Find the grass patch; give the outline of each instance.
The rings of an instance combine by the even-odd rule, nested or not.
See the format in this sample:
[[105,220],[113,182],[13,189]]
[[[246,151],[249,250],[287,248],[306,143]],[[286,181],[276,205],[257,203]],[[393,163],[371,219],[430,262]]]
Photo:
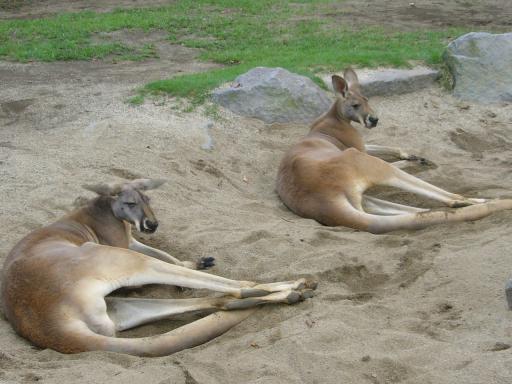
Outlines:
[[278,66],[306,75],[321,84],[315,73],[335,71],[350,65],[369,67],[380,66],[407,66],[410,61],[418,61],[433,65],[441,63],[441,54],[447,41],[467,31],[462,28],[452,28],[433,31],[397,32],[381,28],[360,26],[356,31],[341,24],[328,13],[335,2],[327,0],[297,0],[293,1],[275,0],[182,0],[161,8],[116,10],[108,13],[83,12],[64,14],[42,19],[0,21],[0,58],[21,61],[90,60],[114,55],[115,60],[140,60],[157,55],[153,46],[131,47],[115,42],[93,42],[93,34],[128,29],[149,31],[157,29],[167,31],[171,42],[202,49],[200,59],[224,64],[225,68],[153,82],[140,91],[140,98],[149,93],[164,93],[191,98],[196,103],[203,102],[211,89],[256,66]]
[[409,32],[405,33],[393,32],[375,28],[366,28],[359,31],[339,30],[337,34],[328,33],[309,27],[304,31],[296,25],[292,36],[283,43],[280,38],[272,37],[255,41],[251,44],[244,45],[240,42],[231,44],[229,48],[223,50],[211,49],[202,54],[203,59],[227,64],[225,68],[217,69],[202,73],[178,76],[148,84],[142,92],[160,93],[165,92],[173,95],[191,98],[196,103],[202,103],[212,89],[226,82],[232,81],[237,76],[256,66],[281,67],[309,77],[319,85],[325,88],[323,81],[315,74],[336,71],[350,65],[365,67],[387,66],[404,67],[408,66],[410,61],[419,61],[435,66],[441,62],[441,55],[448,39],[463,33],[457,30]]
[[151,58],[157,58],[158,56],[155,46],[152,44],[143,44],[142,47],[134,49],[128,49],[128,52],[119,55],[118,57],[114,58],[114,61],[140,61],[145,60]]
[[127,102],[132,105],[134,105],[134,106],[143,104],[144,100],[144,95],[142,94],[138,94],[128,99]]

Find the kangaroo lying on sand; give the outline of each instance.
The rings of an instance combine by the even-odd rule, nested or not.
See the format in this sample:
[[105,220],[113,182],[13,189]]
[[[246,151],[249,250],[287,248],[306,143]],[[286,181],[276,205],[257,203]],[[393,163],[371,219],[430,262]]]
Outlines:
[[[356,73],[351,68],[344,71],[344,78],[334,75],[332,79],[336,100],[330,109],[313,123],[310,132],[286,153],[279,168],[277,182],[277,192],[286,206],[300,216],[314,219],[322,224],[330,226],[344,226],[374,233],[383,233],[400,229],[416,229],[439,223],[475,220],[501,210],[512,209],[512,200],[491,200],[466,198],[439,188],[401,170],[408,160],[419,160],[414,156],[409,156],[400,149],[377,146],[365,146],[361,135],[351,124],[352,120],[372,129],[379,120],[368,104],[368,99],[362,95]],[[452,208],[429,210],[394,203],[363,195],[366,190],[377,185],[396,187],[441,202]],[[391,164],[371,155],[378,156],[393,156],[402,160]]]
[[[86,187],[100,195],[86,206],[73,212],[52,224],[34,231],[21,240],[8,255],[3,269],[2,300],[6,317],[18,333],[40,347],[53,349],[65,353],[98,350],[112,351],[144,356],[159,356],[169,354],[201,344],[225,332],[254,312],[247,308],[268,303],[296,303],[311,295],[305,280],[264,284],[231,280],[188,268],[207,268],[213,264],[213,258],[203,258],[197,263],[182,262],[162,251],[137,242],[131,235],[131,225],[144,232],[152,233],[157,229],[158,223],[149,205],[149,198],[142,192],[162,185],[161,181],[142,179],[114,186],[102,185]],[[119,288],[146,284],[164,284],[195,288],[203,288],[225,293],[231,296],[185,299],[157,299],[104,297]],[[190,312],[237,310],[215,313],[162,335],[142,338],[116,338],[114,333],[146,323],[179,314]]]

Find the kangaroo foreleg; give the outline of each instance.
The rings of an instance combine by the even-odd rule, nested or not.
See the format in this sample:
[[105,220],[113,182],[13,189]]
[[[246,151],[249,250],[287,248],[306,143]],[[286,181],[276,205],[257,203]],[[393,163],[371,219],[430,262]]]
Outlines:
[[396,161],[389,163],[392,165],[397,168],[402,169],[404,169],[412,167],[416,165],[416,163],[408,160],[398,160],[400,161]]
[[215,265],[213,257],[207,257],[201,258],[196,262],[182,261],[172,256],[166,252],[152,247],[142,243],[132,238],[129,245],[129,249],[139,252],[151,257],[173,264],[181,266],[192,269],[206,269],[211,267]]
[[365,145],[365,149],[367,154],[380,158],[391,159],[396,159],[404,161],[402,162],[393,162],[392,164],[400,168],[412,165],[412,164],[429,165],[432,163],[425,158],[414,155],[409,154],[400,148],[383,146],[377,145]]
[[368,154],[376,157],[383,158],[381,157],[392,158],[402,160],[410,160],[411,157],[413,157],[400,148],[392,147],[377,145],[365,145],[365,149]]

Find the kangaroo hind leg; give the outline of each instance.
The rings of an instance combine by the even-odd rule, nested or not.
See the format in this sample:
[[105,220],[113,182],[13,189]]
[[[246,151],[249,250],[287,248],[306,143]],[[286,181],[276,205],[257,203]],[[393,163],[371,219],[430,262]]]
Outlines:
[[415,213],[428,211],[427,209],[419,208],[395,203],[369,196],[363,196],[363,207],[365,212],[378,215],[399,215],[409,213]]
[[288,290],[299,290],[305,288],[308,284],[305,279],[299,279],[295,281],[289,281],[283,282],[258,284],[254,282],[231,280],[218,276],[170,264],[154,259],[150,259],[146,269],[139,274],[136,279],[144,284],[161,284],[176,285],[189,288],[202,289],[207,289],[228,294],[240,298],[259,296],[264,296],[270,293]]
[[242,299],[238,299],[227,296],[221,297],[198,298],[186,299],[160,299],[107,297],[106,299],[109,316],[115,324],[117,331],[123,331],[143,324],[178,315],[191,313],[212,312],[223,310],[245,309],[271,303],[277,303],[294,304],[311,296],[310,289],[302,292],[290,290],[285,290],[264,296]]
[[399,169],[395,168],[391,176],[382,183],[382,184],[395,187],[410,192],[441,202],[453,208],[467,206],[486,202],[486,199],[467,198],[458,194],[451,193],[436,186],[426,182]]
[[84,252],[88,254],[88,274],[92,280],[105,282],[105,286],[101,291],[103,297],[109,293],[121,287],[139,286],[149,284],[164,284],[196,289],[207,289],[231,295],[240,298],[252,296],[262,296],[275,292],[286,290],[296,290],[304,288],[307,283],[305,279],[300,279],[293,281],[265,284],[259,284],[255,282],[233,280],[207,273],[172,264],[126,249],[105,246],[92,243],[84,247]]

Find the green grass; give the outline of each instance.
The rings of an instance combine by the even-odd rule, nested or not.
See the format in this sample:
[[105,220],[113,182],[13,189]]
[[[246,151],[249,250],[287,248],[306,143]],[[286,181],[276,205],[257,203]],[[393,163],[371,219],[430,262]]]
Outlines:
[[348,65],[371,67],[380,65],[407,66],[410,61],[419,61],[434,65],[441,61],[441,53],[448,40],[465,32],[462,28],[441,29],[433,31],[399,32],[373,27],[360,26],[356,31],[339,24],[334,17],[327,16],[333,1],[323,0],[303,0],[299,1],[269,0],[182,0],[161,8],[119,10],[107,13],[84,12],[64,14],[42,19],[0,21],[0,57],[8,60],[25,61],[86,60],[112,57],[116,60],[139,60],[157,55],[152,45],[133,47],[113,42],[94,42],[92,38],[96,33],[130,29],[149,31],[157,29],[167,31],[171,42],[202,49],[200,59],[224,64],[225,67],[198,74],[185,75],[150,83],[142,90],[141,94],[163,92],[178,96],[189,97],[198,102],[203,101],[211,89],[256,66],[278,66],[315,78],[315,73],[339,70]]
[[144,100],[144,96],[142,94],[138,94],[132,97],[127,100],[130,104],[134,105],[134,106],[143,104]]

